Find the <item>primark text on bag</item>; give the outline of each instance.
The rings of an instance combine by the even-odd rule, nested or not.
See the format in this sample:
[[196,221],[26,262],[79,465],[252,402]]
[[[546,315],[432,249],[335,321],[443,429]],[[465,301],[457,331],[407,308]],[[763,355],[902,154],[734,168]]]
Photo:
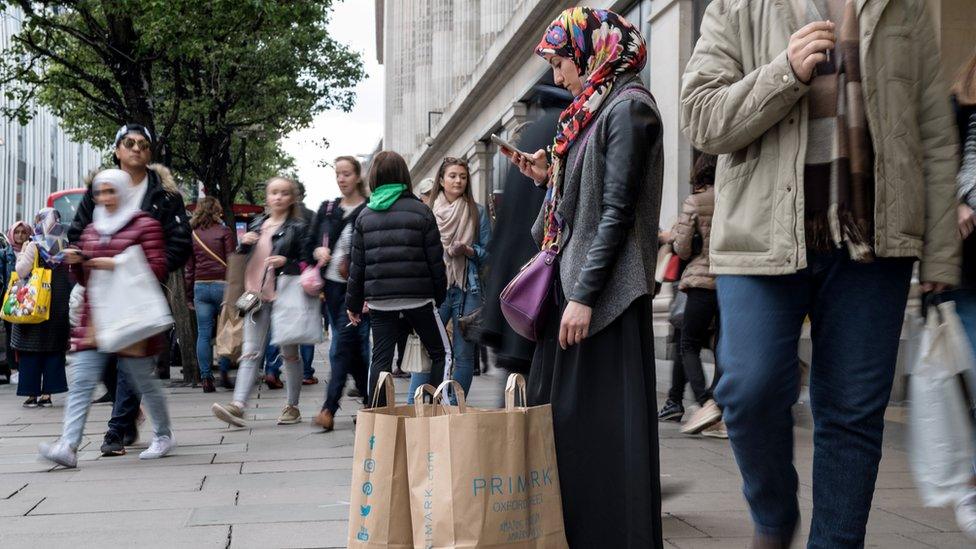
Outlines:
[[[477,410],[466,407],[463,391],[457,381],[447,380],[436,390],[434,406],[422,405],[413,418],[404,419],[414,547],[500,547],[526,549],[567,547],[550,406],[525,407],[525,382],[521,375],[512,374],[506,388],[506,407],[501,410]],[[449,387],[454,391],[457,407],[447,405]],[[515,406],[520,396],[523,406]]]

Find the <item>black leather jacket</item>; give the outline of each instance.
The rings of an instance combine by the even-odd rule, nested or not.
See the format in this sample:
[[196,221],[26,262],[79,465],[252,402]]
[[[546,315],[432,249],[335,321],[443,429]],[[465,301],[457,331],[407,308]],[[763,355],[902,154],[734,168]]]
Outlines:
[[605,156],[605,165],[602,214],[597,229],[595,238],[591,241],[584,265],[568,299],[590,306],[594,305],[607,282],[616,264],[620,250],[635,224],[636,214],[635,197],[648,169],[646,156],[651,146],[651,142],[659,132],[659,122],[653,110],[645,104],[637,101],[626,101],[610,113],[607,123],[612,145],[599,152]]
[[[276,275],[298,275],[302,272],[300,264],[303,260],[303,246],[307,223],[301,218],[288,218],[272,236],[272,250],[271,255],[282,255],[288,260],[282,268],[276,270]],[[248,231],[261,234],[262,226],[268,217],[265,213],[257,217],[249,224]],[[248,261],[253,250],[253,245],[246,245],[242,243],[238,245],[237,252],[248,256]]]

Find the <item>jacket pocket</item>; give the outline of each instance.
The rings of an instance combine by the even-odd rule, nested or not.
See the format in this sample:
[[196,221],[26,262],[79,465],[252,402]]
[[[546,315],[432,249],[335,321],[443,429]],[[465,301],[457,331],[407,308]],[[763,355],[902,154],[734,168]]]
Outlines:
[[735,166],[717,170],[716,194],[714,215],[712,221],[710,240],[711,250],[717,253],[768,253],[772,247],[772,224],[775,177],[762,173],[756,173],[761,158],[753,158]]
[[908,26],[894,25],[885,29],[878,37],[884,42],[879,45],[884,53],[882,57],[885,68],[884,72],[893,80],[899,80],[914,84],[916,80],[916,67],[914,62],[915,56],[911,50],[912,44],[912,29]]

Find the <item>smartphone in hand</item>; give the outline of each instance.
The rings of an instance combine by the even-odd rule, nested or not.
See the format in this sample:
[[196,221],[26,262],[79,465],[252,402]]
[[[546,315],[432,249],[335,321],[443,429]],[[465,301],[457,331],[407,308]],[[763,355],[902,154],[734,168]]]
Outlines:
[[492,134],[490,137],[491,141],[501,148],[528,159],[531,159],[531,156],[524,152],[520,150],[509,142],[502,138],[496,134]]

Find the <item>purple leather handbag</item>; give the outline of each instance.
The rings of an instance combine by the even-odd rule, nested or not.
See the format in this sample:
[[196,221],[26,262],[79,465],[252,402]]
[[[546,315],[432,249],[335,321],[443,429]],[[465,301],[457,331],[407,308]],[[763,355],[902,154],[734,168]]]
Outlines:
[[513,330],[524,338],[534,341],[541,339],[548,315],[553,307],[553,287],[558,249],[547,249],[539,252],[525,265],[500,294],[500,310]]

